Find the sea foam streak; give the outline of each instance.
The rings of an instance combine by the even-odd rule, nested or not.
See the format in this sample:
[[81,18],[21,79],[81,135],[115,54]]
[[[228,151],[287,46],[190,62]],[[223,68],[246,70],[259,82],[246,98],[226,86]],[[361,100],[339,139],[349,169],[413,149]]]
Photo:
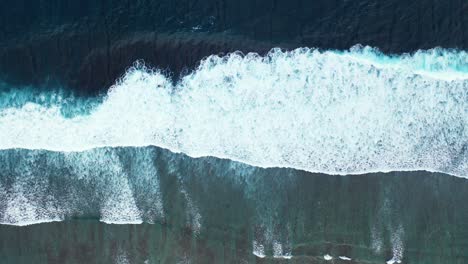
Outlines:
[[288,167],[332,174],[352,174],[378,171],[407,170],[422,170],[437,171],[459,176],[468,176],[468,53],[461,51],[450,51],[438,49],[418,52],[412,55],[386,56],[370,48],[356,47],[344,52],[299,49],[288,52],[274,50],[266,56],[231,54],[224,57],[212,56],[202,61],[198,69],[174,84],[159,71],[150,71],[142,67],[133,67],[110,89],[101,103],[88,113],[71,117],[63,116],[64,103],[26,103],[18,107],[5,106],[0,111],[0,149],[22,148],[61,151],[76,151],[107,146],[140,146],[153,145],[194,156],[213,156],[235,160],[262,167]]

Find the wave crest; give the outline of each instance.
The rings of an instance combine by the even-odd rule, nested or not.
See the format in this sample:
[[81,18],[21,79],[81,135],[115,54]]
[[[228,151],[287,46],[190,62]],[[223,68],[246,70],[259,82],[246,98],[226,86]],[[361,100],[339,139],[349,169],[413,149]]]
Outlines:
[[225,56],[211,56],[202,61],[197,70],[183,77],[175,84],[158,70],[150,70],[140,66],[130,68],[123,78],[110,88],[102,103],[96,104],[94,100],[80,103],[93,105],[94,109],[85,114],[69,117],[62,115],[63,104],[50,105],[28,102],[19,107],[3,107],[0,111],[0,149],[18,148],[63,151],[75,151],[108,146],[140,146],[153,145],[184,153],[194,157],[213,156],[235,160],[262,167],[287,167],[331,174],[351,174],[380,171],[428,170],[463,176],[468,176],[468,56],[466,52],[437,49],[417,52],[411,55],[387,56],[370,47],[354,47],[349,52],[323,51],[305,48],[285,52],[275,49],[263,57],[256,54],[243,55],[236,53]]

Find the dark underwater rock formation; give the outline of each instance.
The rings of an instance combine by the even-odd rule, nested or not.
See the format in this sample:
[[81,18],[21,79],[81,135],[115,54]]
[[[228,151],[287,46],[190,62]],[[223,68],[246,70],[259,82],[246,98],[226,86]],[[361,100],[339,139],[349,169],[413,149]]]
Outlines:
[[468,49],[468,3],[463,0],[420,0],[416,1],[396,0],[383,1],[373,0],[320,0],[316,1],[294,0],[216,0],[194,1],[190,0],[134,1],[24,1],[11,2],[8,7],[0,9],[0,78],[9,83],[20,85],[64,86],[76,88],[87,93],[95,93],[107,88],[137,59],[145,60],[149,65],[169,70],[176,76],[185,68],[193,68],[199,60],[208,55],[239,50],[263,53],[273,47],[291,48],[303,46],[331,49],[347,49],[356,44],[370,45],[389,53],[399,53],[436,47]]

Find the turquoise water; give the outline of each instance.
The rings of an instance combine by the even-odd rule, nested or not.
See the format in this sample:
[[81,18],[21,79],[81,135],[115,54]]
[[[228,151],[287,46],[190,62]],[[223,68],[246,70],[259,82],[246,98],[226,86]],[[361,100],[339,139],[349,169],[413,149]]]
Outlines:
[[[310,173],[291,169],[263,169],[232,161],[213,158],[194,158],[153,147],[139,148],[96,149],[91,157],[85,153],[63,153],[43,151],[17,150],[2,151],[0,162],[2,166],[0,185],[7,197],[0,205],[1,233],[0,257],[10,263],[145,263],[180,263],[187,259],[194,263],[262,263],[290,261],[294,263],[327,263],[323,256],[348,257],[359,263],[383,263],[395,257],[406,263],[465,263],[468,259],[466,233],[468,229],[467,180],[442,174],[425,172],[400,172],[368,174],[356,176],[336,176]],[[34,221],[55,220],[59,222],[37,224],[18,227],[14,225],[28,224]],[[111,162],[114,157],[120,162]],[[81,171],[76,167],[81,162]]]
[[13,87],[0,84],[0,262],[11,263],[373,263],[468,263],[468,191],[468,54],[464,51],[436,49],[401,55],[386,55],[373,48],[357,46],[348,51],[322,51],[306,48],[285,52],[275,49],[265,56],[235,53],[225,56],[211,56],[202,61],[197,69],[174,82],[160,71],[137,63],[103,95],[91,98],[79,97],[64,88]]
[[65,92],[40,92],[33,89],[12,89],[2,94],[0,114],[0,149],[41,149],[69,152],[104,147],[158,146],[195,157],[212,156],[234,160],[261,167],[286,167],[321,173],[346,175],[378,172],[427,170],[463,177],[468,175],[467,139],[468,135],[468,91],[467,54],[463,51],[437,49],[417,52],[411,55],[388,56],[368,47],[354,47],[350,51],[340,52],[304,48],[286,52],[275,49],[264,57],[254,54],[243,55],[236,53],[224,56],[211,56],[201,62],[198,68],[174,82],[158,70],[151,70],[137,63],[100,98],[76,98]]

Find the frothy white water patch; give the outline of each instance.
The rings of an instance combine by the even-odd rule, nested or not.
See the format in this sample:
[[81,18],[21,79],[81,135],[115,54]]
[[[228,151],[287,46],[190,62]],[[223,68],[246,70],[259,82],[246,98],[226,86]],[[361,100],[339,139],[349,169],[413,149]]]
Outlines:
[[26,197],[23,190],[16,190],[15,196],[8,198],[5,212],[3,213],[3,217],[0,222],[0,224],[9,225],[24,226],[36,224],[41,223],[62,221],[63,217],[53,206],[49,205],[40,206],[32,199]]
[[116,188],[116,193],[109,197],[101,210],[101,217],[100,221],[110,224],[139,224],[143,223],[140,212],[137,206],[134,198],[127,181],[125,181]]
[[449,51],[438,48],[426,51],[420,50],[411,55],[407,54],[400,56],[387,56],[373,48],[356,45],[351,50],[350,59],[358,60],[363,63],[373,65],[380,68],[396,69],[414,73],[435,79],[450,81],[451,80],[467,80],[468,66],[467,60],[468,58],[468,53],[465,51]]
[[102,222],[116,224],[139,224],[143,222],[155,223],[164,218],[164,211],[162,198],[159,186],[159,177],[155,163],[158,155],[154,148],[130,149],[110,148],[106,149],[96,149],[80,152],[55,152],[35,150],[6,150],[0,151],[0,224],[5,224],[21,226],[46,222],[58,221],[78,217],[99,217]]
[[404,231],[402,226],[401,226],[391,235],[392,251],[393,255],[391,260],[387,261],[388,264],[401,263],[403,256],[404,251],[403,240]]
[[135,193],[135,196],[140,196],[141,201],[142,199],[147,204],[153,205],[147,210],[141,213],[146,221],[153,224],[155,219],[164,219],[165,215],[163,205],[161,190],[160,191],[159,175],[156,167],[154,163],[155,156],[153,152],[145,149],[138,149],[137,153],[133,154],[134,163],[131,167],[130,173],[133,175],[137,175],[137,179],[145,182],[141,185],[146,187],[145,189],[139,192]]
[[346,256],[339,256],[339,259],[347,261],[351,261],[352,259]]
[[121,249],[115,260],[115,264],[130,264],[129,260],[128,259],[127,254],[122,250]]
[[333,257],[327,254],[322,257],[327,261],[329,261],[333,259]]
[[265,248],[264,248],[263,244],[259,243],[258,241],[254,240],[253,243],[253,251],[252,253],[256,256],[260,258],[265,258],[266,256],[265,252]]
[[401,263],[403,262],[399,259],[397,258],[393,258],[385,262],[388,264],[392,264]]
[[[290,259],[293,257],[292,252],[292,247],[288,236],[285,236],[272,231],[271,226],[266,226],[262,224],[254,227],[253,232],[254,236],[253,243],[253,254],[257,256],[262,258],[267,256],[271,256],[276,259]],[[289,226],[284,229],[287,229],[289,233]],[[284,228],[284,225],[282,227]]]
[[[32,178],[39,177],[42,175],[36,175],[32,170],[26,169],[22,178],[15,182],[13,184],[9,193],[0,183],[0,207],[4,207],[0,212],[0,224],[21,226],[25,226],[40,223],[62,221],[64,218],[64,214],[60,209],[55,198],[51,196],[44,195],[46,187],[41,184],[41,180],[35,181],[31,181]],[[21,165],[26,165],[32,161],[28,160]]]
[[274,241],[273,244],[273,257],[276,258],[286,259],[290,259],[292,258],[292,254],[291,252],[284,249],[282,244],[280,242],[276,241]]
[[243,56],[234,54],[224,57],[212,56],[202,62],[196,71],[184,77],[175,86],[161,73],[133,67],[120,82],[111,88],[101,104],[88,114],[67,119],[61,114],[63,105],[46,105],[28,102],[21,107],[7,107],[0,110],[0,149],[20,148],[65,151],[76,151],[105,146],[139,146],[154,145],[185,153],[193,157],[212,156],[231,159],[262,167],[288,167],[332,174],[357,174],[366,172],[420,170],[437,171],[459,176],[468,176],[468,72],[468,55],[464,52],[438,50],[424,51],[411,55],[388,57],[368,48],[356,48],[346,52],[321,52],[309,49],[299,49],[289,52],[273,51],[266,57],[250,54]]
[[[107,189],[109,190],[106,199],[101,207],[101,217],[100,221],[110,224],[141,224],[143,221],[141,217],[141,214],[136,204],[133,193],[128,182],[128,177],[122,167],[122,165],[115,152],[108,152],[106,156],[103,158],[102,163],[107,161],[107,165],[105,171],[107,177],[113,177],[113,181],[108,181],[110,184]],[[100,171],[102,168],[98,168]]]

